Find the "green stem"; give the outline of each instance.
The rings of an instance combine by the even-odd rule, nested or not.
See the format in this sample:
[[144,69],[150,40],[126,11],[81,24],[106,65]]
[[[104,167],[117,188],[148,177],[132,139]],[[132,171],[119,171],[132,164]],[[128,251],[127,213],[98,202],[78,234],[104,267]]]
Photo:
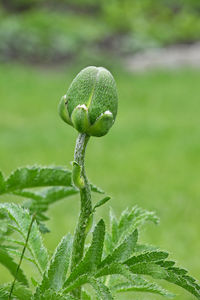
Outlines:
[[[81,260],[83,256],[87,229],[92,211],[91,194],[90,184],[89,183],[85,171],[84,160],[85,162],[85,152],[87,144],[89,140],[89,136],[85,134],[79,134],[76,142],[76,146],[74,155],[74,159],[75,163],[79,165],[81,169],[80,175],[83,182],[83,187],[80,188],[81,208],[78,223],[76,229],[73,243],[72,258],[71,270],[73,271],[76,266]],[[81,299],[81,288],[74,290],[73,294],[76,298]]]
[[31,222],[29,226],[27,235],[26,239],[25,244],[22,251],[19,263],[17,267],[16,273],[11,287],[10,292],[8,299],[9,300],[11,300],[12,295],[14,288],[15,284],[18,274],[19,270],[21,266],[22,261],[25,253],[26,247],[27,249],[28,242],[32,227],[36,215],[34,213],[32,216]]

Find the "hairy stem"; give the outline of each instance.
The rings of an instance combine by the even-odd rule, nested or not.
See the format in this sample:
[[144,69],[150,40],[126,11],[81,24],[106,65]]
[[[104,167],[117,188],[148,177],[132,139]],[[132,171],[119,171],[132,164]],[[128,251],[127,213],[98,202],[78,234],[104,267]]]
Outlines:
[[[78,222],[76,229],[73,243],[72,258],[71,270],[73,270],[83,257],[84,251],[84,247],[86,236],[87,227],[89,223],[91,212],[92,214],[91,194],[90,185],[86,176],[84,163],[85,159],[85,152],[86,148],[89,138],[86,134],[79,134],[76,142],[76,146],[74,155],[74,159],[75,163],[79,165],[81,169],[81,171],[79,175],[81,180],[79,181],[83,181],[83,186],[79,188],[80,190],[81,205],[81,209]],[[73,294],[76,298],[81,299],[81,288],[74,290]]]
[[8,300],[11,300],[12,295],[14,288],[15,284],[18,274],[19,270],[21,266],[22,261],[25,253],[26,247],[27,249],[28,242],[32,227],[36,215],[34,213],[32,216],[31,222],[29,226],[27,235],[26,239],[25,244],[22,251],[19,263],[17,267],[16,273],[11,287],[9,296]]

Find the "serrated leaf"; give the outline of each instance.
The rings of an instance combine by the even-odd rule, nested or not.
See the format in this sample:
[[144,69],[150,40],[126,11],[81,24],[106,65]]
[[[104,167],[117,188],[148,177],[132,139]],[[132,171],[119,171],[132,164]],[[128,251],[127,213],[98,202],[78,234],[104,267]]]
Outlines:
[[29,209],[32,213],[36,212],[41,214],[43,211],[43,213],[47,211],[49,206],[57,201],[72,195],[77,194],[78,191],[72,187],[52,187],[50,188],[46,188],[41,191],[29,191],[23,190],[15,192],[16,195],[18,195],[31,199],[33,199],[33,201],[29,201],[28,203],[25,203],[25,206],[29,208]]
[[40,294],[39,298],[35,298],[34,296],[34,300],[36,299],[41,300],[79,300],[77,299],[76,299],[70,295],[64,295],[61,293],[57,293],[51,289],[47,289],[49,290],[44,291],[44,293]]
[[28,188],[48,186],[70,186],[72,185],[71,178],[71,171],[68,170],[61,167],[40,167],[34,166],[32,167],[28,167],[20,168],[16,170],[7,178],[6,183],[6,190],[7,192],[15,190],[23,189]]
[[118,239],[118,224],[117,219],[112,209],[110,207],[110,228],[112,241],[114,245],[117,243]]
[[168,256],[169,254],[167,252],[161,251],[150,251],[152,252],[148,252],[138,255],[139,256],[134,256],[129,259],[126,261],[125,262],[126,265],[131,266],[135,264],[140,263],[154,262],[161,261],[165,260]]
[[93,233],[93,236],[91,244],[85,256],[68,278],[64,285],[65,287],[70,283],[80,276],[84,274],[89,273],[95,270],[99,264],[100,264],[102,255],[104,239],[105,231],[105,224],[103,220],[101,219],[96,226]]
[[88,283],[89,278],[88,280],[88,276],[89,277],[87,274],[83,274],[83,275],[78,276],[73,280],[70,282],[66,282],[65,287],[65,289],[63,291],[64,294],[66,294],[79,287],[87,283]]
[[156,216],[154,212],[150,212],[144,209],[143,209],[136,206],[131,209],[133,210],[126,210],[122,213],[119,221],[118,230],[118,242],[123,239],[137,228],[138,228],[144,224],[145,222],[150,221],[156,224],[157,224],[159,220],[157,216]]
[[[40,273],[44,273],[43,272],[46,268],[48,260],[48,256],[47,251],[43,244],[41,236],[36,222],[34,220],[29,238],[27,247]],[[20,233],[24,240],[26,240],[26,239],[30,224],[31,224],[32,218],[29,214],[28,211],[17,205],[13,203],[3,203],[1,204],[0,205],[0,210],[7,212],[7,213],[10,218],[15,224],[15,225],[11,227],[16,230]]]
[[[13,276],[14,278],[16,275],[16,271],[18,266],[14,261],[13,259],[9,254],[6,249],[0,246],[0,263],[6,267]],[[28,285],[28,282],[22,270],[20,269],[19,268],[18,273],[16,279],[20,282],[25,285]]]
[[[25,300],[23,299],[30,300],[31,300],[32,294],[30,290],[26,287],[22,285],[17,282],[16,281],[12,294],[13,298],[19,300]],[[12,283],[11,283],[9,284],[8,284],[0,286],[0,299],[3,300],[8,300]]]
[[113,300],[113,297],[108,287],[104,285],[101,281],[93,278],[89,278],[89,283],[94,289],[98,298],[98,299],[105,300]]
[[23,197],[35,200],[35,204],[36,203],[40,201],[45,207],[46,209],[47,204],[51,204],[57,201],[58,200],[62,199],[71,195],[77,194],[78,192],[74,187],[70,187],[54,186],[56,187],[45,188],[39,191],[38,191],[20,190],[14,191],[13,194]]
[[190,276],[186,275],[181,269],[181,271],[176,268],[170,268],[166,270],[166,276],[162,278],[166,280],[183,288],[195,296],[196,296],[196,298],[200,299],[200,286],[195,279]]
[[100,266],[100,267],[113,262],[123,262],[129,258],[132,255],[138,239],[138,233],[137,228],[133,233],[128,236],[119,246],[114,249],[113,253],[107,256],[102,262]]
[[164,289],[160,286],[158,284],[152,283],[142,278],[137,276],[138,277],[135,277],[133,282],[126,282],[118,284],[112,287],[112,291],[117,292],[133,292],[131,291],[138,292],[145,292],[157,294],[164,296],[168,298],[173,298],[174,296],[173,294]]
[[93,209],[93,213],[96,209],[97,208],[103,205],[108,202],[111,198],[112,197],[108,196],[106,197],[105,197],[96,203],[96,204]]
[[120,275],[126,278],[127,279],[132,280],[132,279],[134,275],[132,273],[129,269],[129,267],[123,264],[114,262],[108,265],[106,265],[96,271],[95,276],[96,278],[109,275]]
[[167,275],[167,273],[165,269],[155,263],[151,263],[147,262],[148,263],[143,262],[132,265],[128,268],[135,274],[149,275],[153,277],[154,278],[158,279],[162,279],[166,277]]
[[72,244],[72,239],[71,235],[65,235],[67,236],[63,237],[61,241],[55,251],[50,262],[50,265],[48,269],[45,273],[41,284],[39,287],[40,294],[41,293],[50,288],[55,291],[59,291],[63,286],[64,283],[66,279],[66,275],[68,270],[70,259]]

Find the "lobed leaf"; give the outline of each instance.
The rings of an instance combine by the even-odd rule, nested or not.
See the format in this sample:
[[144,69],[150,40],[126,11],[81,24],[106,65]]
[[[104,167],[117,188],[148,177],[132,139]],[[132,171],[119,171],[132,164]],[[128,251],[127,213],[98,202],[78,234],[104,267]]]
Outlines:
[[100,267],[113,262],[123,262],[129,258],[132,255],[138,239],[138,233],[137,228],[135,231],[126,238],[125,239],[119,246],[114,249],[112,254],[108,255],[102,262],[100,266]]
[[126,261],[125,262],[126,265],[131,266],[135,264],[140,263],[156,262],[165,260],[168,256],[169,254],[167,252],[161,251],[150,251],[152,252],[148,252],[138,255],[139,256],[134,256],[129,259]]
[[164,296],[168,298],[173,298],[174,296],[173,294],[162,288],[162,287],[155,283],[152,283],[138,276],[134,278],[134,281],[130,282],[126,282],[115,285],[112,287],[112,291],[115,292],[133,292],[131,291],[138,292],[145,292],[157,294]]
[[200,299],[200,285],[195,279],[188,275],[187,276],[187,271],[183,269],[171,267],[168,268],[164,270],[166,270],[166,275],[161,279],[165,279],[167,281],[177,285],[183,288],[192,294],[198,299]]
[[157,216],[156,216],[154,212],[150,212],[146,210],[136,206],[130,210],[126,209],[121,215],[119,222],[118,229],[118,242],[123,239],[137,228],[139,228],[141,226],[145,223],[150,221],[156,224],[160,221],[159,220]]
[[[13,276],[14,278],[16,275],[16,271],[18,266],[14,261],[13,259],[8,252],[7,249],[1,246],[0,247],[0,263],[6,267]],[[28,282],[22,270],[20,269],[19,268],[18,273],[16,279],[20,282],[25,285],[28,285]]]
[[78,265],[75,269],[70,275],[68,279],[66,281],[64,285],[65,287],[68,285],[80,276],[87,273],[91,273],[92,271],[96,270],[98,265],[100,264],[103,250],[104,237],[105,233],[105,224],[103,220],[101,219],[96,226],[93,233],[93,236],[91,244],[87,251],[87,252],[83,259]]
[[58,293],[51,289],[49,289],[45,291],[39,295],[39,298],[34,297],[34,300],[38,299],[39,300],[77,300],[79,299],[75,299],[73,296],[69,295],[65,295],[61,293]]
[[108,287],[105,285],[99,280],[93,278],[89,278],[88,282],[94,289],[98,298],[98,299],[105,300],[113,300],[113,297]]
[[155,263],[147,262],[148,263],[142,262],[135,264],[129,267],[129,268],[134,274],[138,274],[149,275],[153,277],[153,278],[160,279],[164,279],[167,275],[167,273],[165,269]]
[[[32,299],[32,295],[31,290],[26,287],[18,282],[16,282],[12,293],[12,296],[14,296],[14,299],[19,300],[30,300]],[[3,300],[8,300],[9,294],[10,294],[10,290],[12,285],[12,283],[4,285],[2,285],[0,287],[0,299]]]
[[[48,261],[48,256],[47,251],[43,244],[41,236],[36,222],[34,221],[29,238],[28,243],[28,248],[37,267],[41,274],[42,273],[43,273],[46,268]],[[0,205],[0,210],[7,212],[7,213],[10,218],[15,224],[15,225],[11,227],[16,230],[20,233],[24,240],[26,240],[27,235],[32,218],[31,217],[27,210],[24,209],[18,205],[17,205],[13,203],[3,203],[1,204]]]
[[20,189],[39,187],[48,186],[70,186],[72,185],[71,178],[71,171],[68,170],[60,167],[40,167],[34,166],[32,167],[28,167],[20,168],[14,171],[7,179],[5,183],[6,185],[6,190],[7,192]]
[[29,191],[23,190],[15,192],[16,195],[18,195],[35,200],[25,204],[29,209],[31,212],[42,213],[40,212],[45,212],[47,211],[49,206],[57,201],[69,196],[73,195],[78,193],[79,192],[72,187],[60,187],[55,186],[57,187],[46,188],[41,191]]
[[70,259],[72,244],[72,239],[71,235],[65,235],[67,236],[63,237],[61,241],[55,251],[51,259],[50,264],[48,269],[45,273],[41,284],[39,287],[39,292],[41,293],[51,288],[51,289],[55,291],[60,291],[58,290],[62,289],[64,283],[66,279],[66,275],[68,270]]

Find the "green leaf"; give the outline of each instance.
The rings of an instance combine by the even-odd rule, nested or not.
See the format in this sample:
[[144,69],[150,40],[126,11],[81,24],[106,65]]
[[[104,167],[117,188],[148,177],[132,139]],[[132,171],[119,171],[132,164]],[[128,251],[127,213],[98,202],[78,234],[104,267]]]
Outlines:
[[[22,300],[31,300],[32,294],[30,290],[26,287],[22,285],[17,282],[16,282],[13,290],[12,295],[15,298],[13,299]],[[12,283],[4,285],[2,285],[0,287],[0,299],[3,300],[8,300]]]
[[34,297],[34,300],[38,299],[39,300],[79,300],[77,299],[76,299],[70,295],[64,295],[61,293],[57,293],[51,289],[47,289],[49,290],[43,291],[45,292],[41,294],[40,293],[39,298]]
[[115,292],[133,292],[131,291],[138,292],[145,292],[157,294],[164,296],[168,298],[173,298],[174,296],[173,294],[164,289],[160,286],[158,284],[152,283],[138,276],[136,276],[133,281],[134,282],[126,282],[118,284],[112,287],[112,291]]
[[[0,246],[0,263],[6,267],[10,272],[13,276],[14,277],[16,276],[16,272],[18,265],[14,262],[12,257],[9,254],[6,249]],[[25,285],[28,285],[28,282],[22,270],[20,269],[19,268],[17,277],[16,279],[20,282]]]
[[132,280],[133,276],[134,276],[130,270],[129,271],[129,267],[123,264],[114,262],[99,269],[97,271],[95,274],[95,276],[96,278],[109,275],[120,275],[126,278],[127,279]]
[[118,224],[117,219],[112,209],[110,207],[110,228],[112,241],[114,245],[117,243],[118,239]]
[[65,285],[65,289],[63,291],[64,294],[66,294],[79,287],[87,283],[88,283],[89,277],[87,274],[82,274],[84,275],[76,275],[78,276],[71,281],[72,282],[66,281]]
[[133,233],[128,236],[119,246],[114,249],[113,253],[107,256],[102,262],[100,266],[101,267],[107,264],[109,264],[113,262],[123,262],[129,258],[132,255],[138,239],[138,233],[137,228]]
[[97,208],[103,205],[108,202],[111,198],[112,197],[108,196],[106,197],[105,197],[96,203],[96,204],[93,209],[93,212],[95,212],[96,208]]
[[138,263],[155,262],[165,260],[168,256],[169,254],[167,252],[161,251],[150,251],[152,252],[148,252],[138,255],[139,256],[134,256],[129,259],[126,261],[125,262],[126,265],[131,266]]
[[[43,244],[41,236],[36,222],[34,220],[28,242],[28,247],[27,247],[40,273],[43,273],[46,268],[48,261],[48,256],[47,251]],[[24,209],[18,205],[11,203],[3,203],[1,204],[0,205],[0,210],[7,212],[7,213],[10,218],[15,224],[15,225],[11,227],[16,230],[20,233],[24,240],[25,242],[29,228],[32,218],[28,212],[28,211]]]
[[187,271],[183,269],[171,267],[165,269],[166,273],[164,277],[161,279],[164,279],[183,288],[195,296],[196,296],[196,298],[200,299],[200,286],[198,282],[193,278],[191,276],[187,275]]
[[65,287],[81,275],[88,273],[90,273],[95,270],[96,270],[97,266],[100,264],[103,250],[104,237],[105,233],[105,224],[103,220],[101,219],[96,226],[93,233],[93,236],[91,244],[85,256],[68,278],[64,285]]
[[4,193],[5,187],[5,180],[2,172],[0,170],[0,194]]
[[121,215],[119,222],[118,229],[118,243],[137,228],[138,228],[144,224],[145,222],[150,221],[156,224],[160,221],[159,220],[157,216],[156,216],[154,212],[150,212],[136,206],[130,210],[126,209]]
[[105,194],[105,193],[102,189],[91,183],[90,182],[91,191],[101,194]]
[[77,194],[77,190],[76,190],[72,187],[53,187],[49,188],[46,188],[41,191],[26,191],[24,190],[15,192],[15,194],[28,198],[30,198],[34,200],[26,204],[26,205],[32,213],[34,212],[38,213],[45,212],[47,211],[49,206],[57,201],[72,195]]
[[91,296],[84,290],[82,290],[82,300],[92,300]]
[[28,188],[48,186],[70,186],[72,185],[71,178],[71,171],[68,170],[61,167],[40,167],[34,166],[32,167],[28,167],[20,168],[16,170],[10,175],[6,181],[6,191],[9,192],[14,190],[18,190]]
[[71,252],[72,244],[72,239],[71,235],[66,235],[61,241],[55,251],[51,259],[49,268],[48,268],[47,272],[45,272],[42,282],[39,288],[40,293],[41,293],[50,288],[55,291],[59,291],[62,288],[65,281],[69,265]]
[[129,268],[134,274],[138,274],[149,275],[153,277],[153,278],[160,279],[164,279],[167,275],[167,273],[165,269],[155,263],[150,263],[140,262],[142,263],[138,263],[131,266]]
[[27,198],[29,198],[37,201],[34,202],[40,201],[41,206],[44,205],[43,211],[45,208],[46,210],[47,205],[51,204],[57,201],[58,200],[62,199],[71,195],[77,194],[79,192],[73,187],[67,187],[57,186],[55,187],[45,188],[40,191],[35,191],[19,190],[14,192],[15,195],[18,195]]
[[108,287],[104,285],[101,281],[93,278],[89,278],[89,283],[94,289],[98,298],[98,299],[105,300],[113,300],[113,297]]

